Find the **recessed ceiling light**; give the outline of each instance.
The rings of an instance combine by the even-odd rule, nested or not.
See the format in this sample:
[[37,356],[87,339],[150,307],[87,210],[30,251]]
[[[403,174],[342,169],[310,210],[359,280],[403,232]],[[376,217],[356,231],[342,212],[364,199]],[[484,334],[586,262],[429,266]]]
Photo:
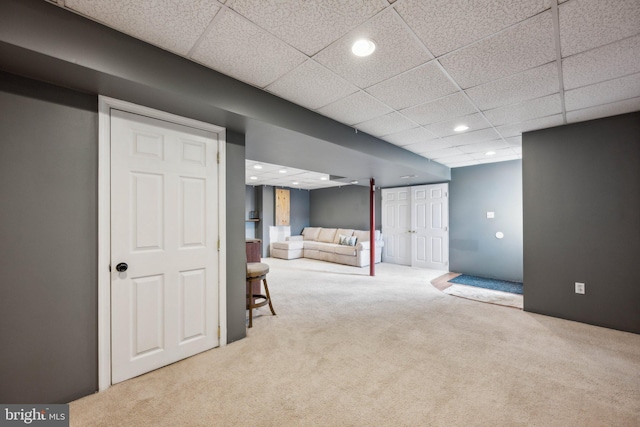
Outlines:
[[329,177],[323,176],[319,179],[325,181],[329,179],[327,178]]
[[455,130],[453,131],[458,132],[463,132],[469,129],[469,127],[465,125],[459,125],[453,129]]
[[357,180],[353,180],[349,182],[352,184],[356,184],[359,182]]
[[262,169],[263,167],[263,166],[259,164],[256,164],[252,167],[255,169]]
[[256,180],[259,179],[255,176],[251,176],[250,179],[252,180]]
[[352,46],[352,53],[357,56],[361,57],[365,57],[371,55],[375,51],[376,47],[375,43],[369,39],[358,39]]
[[292,183],[293,185],[297,185],[300,183],[297,181],[293,181]]
[[405,175],[399,177],[402,179],[416,178],[418,176],[414,174],[412,175]]
[[492,156],[496,154],[496,152],[494,151],[489,151],[484,154],[487,156]]
[[286,169],[282,169],[278,171],[280,172],[279,173],[283,174],[287,173],[287,170]]

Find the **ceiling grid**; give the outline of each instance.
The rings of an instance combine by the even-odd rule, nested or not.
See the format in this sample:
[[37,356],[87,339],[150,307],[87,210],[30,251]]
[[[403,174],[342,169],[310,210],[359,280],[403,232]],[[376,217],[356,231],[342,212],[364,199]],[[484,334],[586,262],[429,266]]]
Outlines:
[[[50,1],[62,7],[213,69],[446,166],[457,167],[521,158],[521,134],[527,131],[640,110],[640,2],[636,0],[489,0],[481,2],[453,2],[449,0],[362,0],[281,0],[275,3],[256,0],[66,0]],[[375,41],[377,49],[370,57],[358,58],[350,53],[351,44],[361,36]],[[460,134],[452,129],[459,123],[470,127]]]

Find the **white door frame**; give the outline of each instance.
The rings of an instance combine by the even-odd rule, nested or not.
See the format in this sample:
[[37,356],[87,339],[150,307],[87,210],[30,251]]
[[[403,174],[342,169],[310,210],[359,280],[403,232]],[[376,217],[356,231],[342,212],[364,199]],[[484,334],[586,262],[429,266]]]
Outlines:
[[220,336],[219,345],[223,346],[227,344],[226,300],[226,233],[226,169],[225,164],[226,132],[225,128],[123,101],[99,95],[99,141],[98,190],[98,384],[100,392],[111,386],[111,274],[109,269],[111,261],[111,219],[110,215],[111,177],[111,155],[110,132],[111,124],[110,109],[116,109],[211,132],[218,133],[218,151],[219,155],[218,174],[218,203],[219,215],[218,230],[220,242],[218,283],[219,289],[219,318]]

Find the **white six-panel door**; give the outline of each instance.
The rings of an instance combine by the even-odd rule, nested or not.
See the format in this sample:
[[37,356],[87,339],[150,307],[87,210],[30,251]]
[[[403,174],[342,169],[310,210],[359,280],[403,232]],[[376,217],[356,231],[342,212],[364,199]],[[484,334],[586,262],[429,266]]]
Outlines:
[[398,264],[448,271],[448,253],[449,249],[448,234],[448,184],[438,184],[386,189],[382,189],[382,231],[385,242],[383,250],[383,261]]
[[411,265],[415,267],[420,267],[448,271],[448,254],[449,250],[448,233],[448,184],[437,184],[411,187],[411,231],[412,236]]
[[410,203],[411,192],[409,187],[404,188],[382,189],[382,233],[385,243],[383,247],[383,261],[396,264],[407,265],[411,264]]
[[[112,281],[111,285],[112,383],[117,383],[219,345],[218,330],[218,231],[217,134],[117,110],[111,110],[111,239]],[[127,270],[119,273],[115,268],[122,263],[127,263]]]

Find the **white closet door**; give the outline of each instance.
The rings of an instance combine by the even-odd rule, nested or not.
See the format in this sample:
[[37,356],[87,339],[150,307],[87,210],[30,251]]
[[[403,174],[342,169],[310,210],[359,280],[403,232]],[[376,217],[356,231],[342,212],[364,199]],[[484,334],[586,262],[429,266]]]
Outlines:
[[404,188],[382,189],[382,231],[385,244],[383,248],[383,261],[396,264],[407,265],[411,265],[411,247],[410,220],[411,216],[410,207],[410,198],[411,192],[409,187]]
[[217,134],[117,110],[111,110],[111,156],[112,283],[112,383],[116,383],[158,368],[219,345],[218,330],[218,279],[219,257],[217,249],[218,231]]
[[411,187],[411,266],[448,271],[449,240],[448,235],[448,183]]

